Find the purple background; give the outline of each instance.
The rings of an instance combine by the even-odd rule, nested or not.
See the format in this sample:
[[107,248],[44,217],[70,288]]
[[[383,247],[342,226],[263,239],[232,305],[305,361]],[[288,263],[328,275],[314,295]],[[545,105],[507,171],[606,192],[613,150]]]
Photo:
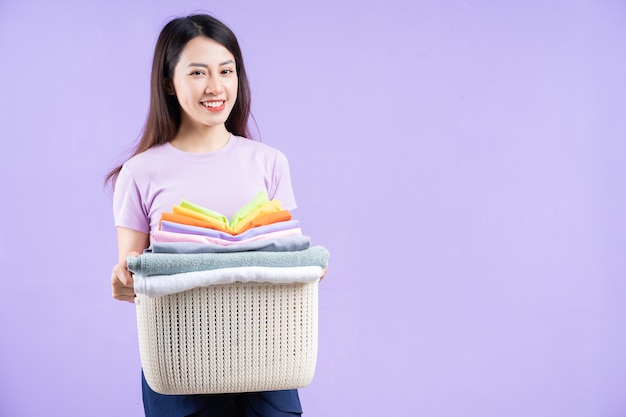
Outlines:
[[3,192],[0,217],[0,416],[141,416],[139,361],[133,305],[117,303],[110,297],[109,274],[117,256],[109,193],[102,188],[102,177],[124,154],[140,132],[147,111],[149,66],[157,32],[170,17],[198,10],[210,11],[230,25],[239,36],[253,86],[253,109],[263,141],[283,150],[290,160],[299,209],[294,212],[308,234],[331,250],[331,268],[320,290],[320,345],[316,378],[301,394],[306,416],[333,416],[610,417],[626,416],[626,322],[625,317],[626,177],[626,3],[617,0],[541,1],[277,1],[53,1],[0,0],[0,170]]

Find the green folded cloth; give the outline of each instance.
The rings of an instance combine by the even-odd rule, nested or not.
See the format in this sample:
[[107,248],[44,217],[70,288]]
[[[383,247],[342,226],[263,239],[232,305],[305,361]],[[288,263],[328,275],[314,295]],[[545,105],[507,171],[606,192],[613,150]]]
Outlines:
[[222,223],[224,225],[230,228],[235,228],[239,222],[255,210],[262,206],[270,201],[266,191],[262,190],[255,196],[253,200],[248,203],[236,212],[230,220],[225,215],[193,203],[187,200],[182,199],[180,206],[215,219]]

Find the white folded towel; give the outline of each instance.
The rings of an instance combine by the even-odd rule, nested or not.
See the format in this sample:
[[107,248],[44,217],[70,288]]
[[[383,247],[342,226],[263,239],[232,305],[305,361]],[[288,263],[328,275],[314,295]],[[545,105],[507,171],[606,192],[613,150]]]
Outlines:
[[134,288],[136,293],[145,295],[151,298],[155,298],[185,291],[198,287],[205,287],[213,285],[228,284],[239,282],[266,282],[275,284],[301,282],[313,282],[321,277],[324,268],[317,266],[273,267],[251,266],[249,267],[238,267],[196,271],[167,275],[159,275],[143,276],[138,274],[134,274]]

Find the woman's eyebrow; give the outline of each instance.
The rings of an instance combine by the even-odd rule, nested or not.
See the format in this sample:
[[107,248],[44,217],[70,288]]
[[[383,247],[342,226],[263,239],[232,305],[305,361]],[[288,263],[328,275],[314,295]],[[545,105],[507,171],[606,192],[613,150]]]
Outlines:
[[[207,64],[199,63],[195,63],[193,62],[187,65],[188,69],[190,67],[199,67],[208,68],[208,66]],[[219,64],[219,66],[222,66],[230,64],[234,64],[234,61],[232,60],[228,60]]]

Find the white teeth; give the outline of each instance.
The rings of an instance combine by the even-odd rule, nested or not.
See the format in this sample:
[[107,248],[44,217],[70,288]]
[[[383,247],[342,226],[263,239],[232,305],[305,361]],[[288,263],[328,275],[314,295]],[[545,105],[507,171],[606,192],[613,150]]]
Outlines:
[[212,108],[216,108],[220,106],[225,102],[222,101],[220,102],[202,102],[203,106]]

